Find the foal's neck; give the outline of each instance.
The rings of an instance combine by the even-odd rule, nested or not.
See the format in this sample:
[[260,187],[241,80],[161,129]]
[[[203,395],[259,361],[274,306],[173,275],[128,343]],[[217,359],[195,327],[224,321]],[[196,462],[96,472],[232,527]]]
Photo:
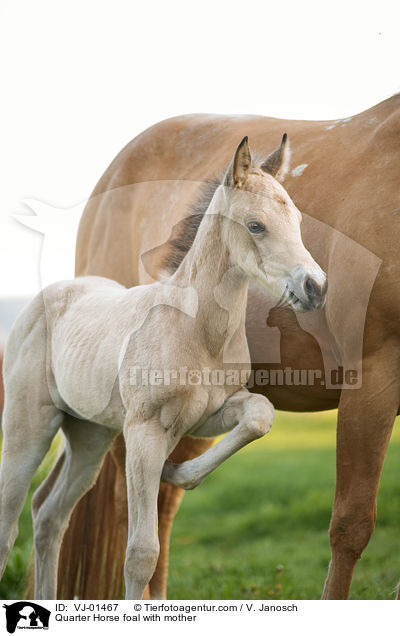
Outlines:
[[194,243],[171,280],[174,285],[191,287],[196,290],[198,298],[198,311],[196,317],[196,332],[204,334],[206,345],[210,352],[217,354],[237,333],[244,325],[247,301],[248,279],[238,266],[232,263],[229,247],[224,239],[223,223],[229,223],[229,219],[220,214],[215,210],[209,209],[200,224]]

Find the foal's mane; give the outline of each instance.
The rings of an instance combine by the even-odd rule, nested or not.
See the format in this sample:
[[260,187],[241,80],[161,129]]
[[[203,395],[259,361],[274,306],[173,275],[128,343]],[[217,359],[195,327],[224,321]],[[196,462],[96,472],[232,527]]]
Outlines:
[[[154,248],[143,254],[141,258],[146,271],[155,278],[158,277],[160,270],[169,276],[175,272],[192,246],[201,222],[207,210],[218,187],[222,181],[222,175],[218,177],[213,177],[210,181],[204,182],[200,188],[197,198],[189,205],[188,214],[173,227],[170,237],[165,243]],[[151,261],[150,256],[158,253],[160,258],[156,258],[157,268],[155,271],[151,271]],[[257,166],[261,164],[261,159],[258,155],[254,155],[252,159],[252,169],[257,169]],[[225,179],[229,176],[225,170]],[[233,163],[231,163],[227,170],[229,170]]]
[[[170,237],[166,244],[163,246],[166,252],[162,259],[162,269],[171,275],[176,271],[194,242],[199,226],[204,215],[207,210],[216,191],[222,180],[221,176],[213,178],[202,185],[200,192],[197,198],[189,207],[189,215],[185,217],[174,226]],[[252,160],[252,170],[262,163],[262,158],[257,155],[253,155]]]
[[193,243],[202,219],[211,202],[216,190],[221,183],[221,179],[216,178],[203,184],[199,195],[195,202],[190,205],[190,214],[177,223],[174,227],[170,238],[164,246],[167,249],[162,261],[162,268],[171,274],[176,271],[187,253],[190,249]]

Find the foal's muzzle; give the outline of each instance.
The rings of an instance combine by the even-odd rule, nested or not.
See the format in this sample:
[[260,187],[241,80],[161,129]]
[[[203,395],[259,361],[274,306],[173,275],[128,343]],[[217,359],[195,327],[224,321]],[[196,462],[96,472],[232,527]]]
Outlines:
[[289,302],[296,311],[309,311],[313,309],[321,309],[325,303],[328,285],[326,276],[322,269],[316,264],[312,267],[297,266],[294,270],[288,282],[287,288],[289,292]]

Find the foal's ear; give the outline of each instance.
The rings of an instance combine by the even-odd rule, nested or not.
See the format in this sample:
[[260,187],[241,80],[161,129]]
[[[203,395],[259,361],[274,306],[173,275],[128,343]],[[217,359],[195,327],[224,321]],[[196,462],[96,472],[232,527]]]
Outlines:
[[288,134],[284,133],[281,142],[280,146],[267,157],[260,167],[262,171],[269,174],[278,179],[283,176],[286,171],[287,165],[289,158],[290,151],[289,150],[289,144],[287,144],[287,135]]
[[233,161],[230,165],[224,179],[224,185],[228,186],[241,188],[244,184],[247,178],[251,165],[251,156],[248,144],[248,138],[246,135],[237,148]]

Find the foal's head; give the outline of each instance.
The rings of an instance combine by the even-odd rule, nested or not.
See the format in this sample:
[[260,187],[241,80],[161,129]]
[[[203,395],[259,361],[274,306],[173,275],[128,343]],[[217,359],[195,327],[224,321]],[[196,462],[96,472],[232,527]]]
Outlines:
[[224,224],[224,239],[229,247],[232,262],[240,267],[245,274],[257,281],[296,310],[303,311],[322,307],[325,301],[327,286],[326,275],[306,249],[302,241],[300,229],[301,214],[276,178],[285,162],[286,146],[286,135],[284,135],[280,147],[257,167],[253,166],[246,136],[237,149],[233,160],[216,195],[218,211],[231,221]]

